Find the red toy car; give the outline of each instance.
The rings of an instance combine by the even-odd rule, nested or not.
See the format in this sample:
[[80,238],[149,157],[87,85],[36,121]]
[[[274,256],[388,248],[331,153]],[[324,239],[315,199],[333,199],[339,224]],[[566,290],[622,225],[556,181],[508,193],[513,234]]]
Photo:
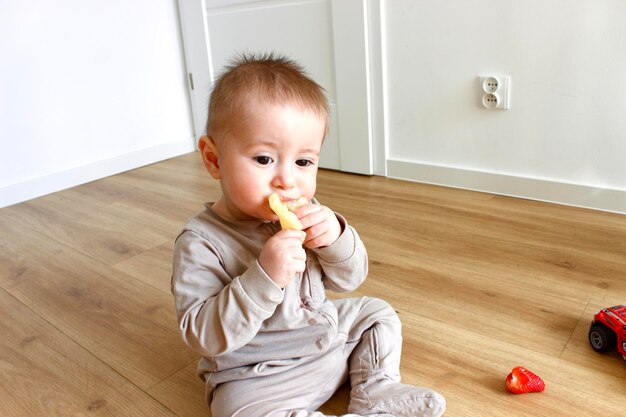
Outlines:
[[604,309],[595,314],[588,335],[590,344],[596,352],[606,352],[613,349],[617,343],[617,351],[626,359],[626,306],[622,305],[616,306]]

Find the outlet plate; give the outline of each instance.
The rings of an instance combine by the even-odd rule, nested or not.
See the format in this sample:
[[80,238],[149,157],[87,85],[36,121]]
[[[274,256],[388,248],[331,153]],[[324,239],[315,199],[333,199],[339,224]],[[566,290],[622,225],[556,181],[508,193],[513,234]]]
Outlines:
[[478,87],[480,105],[484,108],[491,110],[508,110],[510,107],[510,95],[511,77],[507,75],[490,75],[480,75],[478,78]]

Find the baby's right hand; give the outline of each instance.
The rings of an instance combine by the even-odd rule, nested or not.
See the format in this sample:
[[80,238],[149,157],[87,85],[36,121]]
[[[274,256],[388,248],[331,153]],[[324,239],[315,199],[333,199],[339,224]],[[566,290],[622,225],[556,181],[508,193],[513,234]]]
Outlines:
[[259,263],[267,275],[281,288],[283,288],[293,281],[295,274],[305,271],[306,263],[306,254],[302,244],[306,236],[306,232],[286,229],[278,232],[267,241],[259,256]]

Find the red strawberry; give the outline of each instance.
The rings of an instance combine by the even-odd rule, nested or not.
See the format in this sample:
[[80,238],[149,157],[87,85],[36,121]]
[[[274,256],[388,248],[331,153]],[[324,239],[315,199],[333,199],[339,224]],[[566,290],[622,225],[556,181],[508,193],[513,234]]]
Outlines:
[[506,378],[506,387],[511,393],[518,394],[533,392],[542,392],[545,388],[545,383],[540,377],[523,367],[517,365]]

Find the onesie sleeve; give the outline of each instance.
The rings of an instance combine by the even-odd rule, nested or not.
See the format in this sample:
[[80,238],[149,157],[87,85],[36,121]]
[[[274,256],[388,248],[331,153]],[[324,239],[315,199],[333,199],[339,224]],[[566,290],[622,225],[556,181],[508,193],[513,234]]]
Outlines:
[[184,342],[194,350],[203,356],[214,357],[236,350],[246,344],[256,335],[264,320],[270,317],[283,299],[283,292],[265,273],[256,261],[242,275],[231,278],[225,271],[218,251],[205,239],[192,231],[185,231],[177,238],[174,251],[173,268],[171,287],[175,302],[178,323]]
[[368,259],[366,250],[363,243],[355,229],[349,225],[344,217],[336,213],[336,215],[342,227],[343,232],[340,236],[334,243],[327,247],[314,249],[314,251],[317,255],[324,274],[323,280],[325,288],[337,292],[347,292],[355,290],[366,278],[368,270]]

